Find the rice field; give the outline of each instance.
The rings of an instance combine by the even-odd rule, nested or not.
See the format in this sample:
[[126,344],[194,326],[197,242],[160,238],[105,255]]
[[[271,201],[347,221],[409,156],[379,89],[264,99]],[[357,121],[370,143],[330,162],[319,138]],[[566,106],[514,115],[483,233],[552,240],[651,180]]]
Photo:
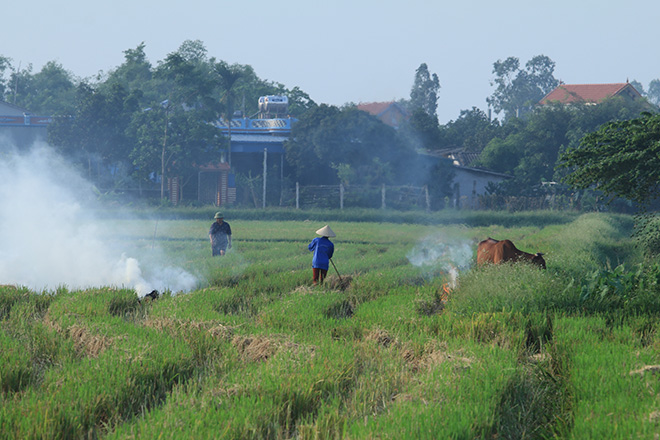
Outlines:
[[[311,286],[311,254],[306,247],[323,223],[317,220],[261,220],[226,217],[233,230],[233,248],[225,257],[212,257],[207,235],[211,220],[102,220],[105,238],[139,261],[180,268],[195,277],[195,286],[185,293],[163,289],[158,300],[142,299],[128,286],[100,286],[79,290],[63,286],[38,292],[23,286],[0,286],[0,439],[143,438],[283,439],[526,438],[602,439],[657,438],[660,434],[660,337],[657,332],[660,309],[660,265],[643,257],[631,242],[632,217],[600,213],[558,216],[558,221],[539,225],[524,219],[514,225],[483,221],[481,225],[334,221],[335,266],[322,286]],[[546,272],[523,264],[480,268],[473,266],[477,242],[487,237],[511,239],[521,250],[545,253]],[[150,273],[145,263],[145,278],[158,279],[158,273]]]

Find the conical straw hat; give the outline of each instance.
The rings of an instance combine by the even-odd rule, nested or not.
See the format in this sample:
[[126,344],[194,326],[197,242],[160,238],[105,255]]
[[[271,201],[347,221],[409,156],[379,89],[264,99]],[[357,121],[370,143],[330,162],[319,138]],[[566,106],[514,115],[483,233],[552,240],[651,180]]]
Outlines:
[[336,237],[336,235],[328,225],[326,225],[320,229],[316,231],[316,235],[317,234],[324,237]]

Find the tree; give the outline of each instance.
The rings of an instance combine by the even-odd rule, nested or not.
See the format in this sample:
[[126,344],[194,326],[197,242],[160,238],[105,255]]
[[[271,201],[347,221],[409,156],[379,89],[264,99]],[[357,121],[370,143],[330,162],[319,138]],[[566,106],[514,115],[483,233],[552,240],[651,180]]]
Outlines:
[[646,96],[646,93],[643,86],[639,81],[633,80],[631,82],[630,80],[630,85],[632,85],[642,96]]
[[224,62],[220,62],[215,65],[215,69],[221,80],[221,83],[225,89],[221,101],[224,101],[225,105],[225,118],[227,122],[228,132],[228,164],[231,168],[232,161],[231,163],[231,123],[233,118],[234,108],[233,106],[234,90],[239,80],[242,78],[243,74],[240,69],[235,66],[231,66]]
[[109,174],[111,165],[125,164],[132,145],[132,140],[127,136],[126,131],[133,113],[138,109],[138,100],[134,95],[130,94],[119,84],[101,90],[83,82],[76,88],[77,103],[71,117],[57,118],[49,128],[49,141],[64,154],[84,165],[88,176],[99,184],[105,184],[109,182],[101,180],[112,178]]
[[401,135],[412,148],[426,150],[435,150],[441,147],[440,142],[440,126],[437,117],[433,117],[420,108],[417,108],[412,114],[408,122],[401,127]]
[[455,169],[450,159],[440,159],[432,165],[430,171],[429,169],[427,180],[424,182],[427,186],[431,201],[431,209],[435,210],[445,208],[444,198],[452,197],[453,192],[452,183],[455,177]]
[[515,57],[510,57],[503,61],[499,60],[493,64],[493,73],[497,76],[490,85],[497,85],[495,92],[487,100],[497,114],[504,110],[506,120],[512,117],[520,117],[530,112],[534,106],[548,93],[558,86],[559,82],[553,76],[555,64],[550,58],[539,54],[527,62],[523,71],[520,67],[520,60]]
[[161,175],[161,198],[164,198],[164,184],[167,178],[172,176],[183,177],[183,186],[197,171],[197,166],[217,160],[223,141],[219,128],[199,118],[195,111],[187,110],[181,103],[177,104],[166,101],[153,105],[149,110],[135,113],[128,131],[136,141],[136,145],[129,155],[136,168],[136,174],[143,179],[148,179],[154,172],[159,171]]
[[7,57],[0,55],[0,99],[7,101],[11,89],[9,83],[10,79],[6,76],[6,72],[10,72],[12,70],[11,59]]
[[660,79],[653,79],[649,84],[648,91],[646,95],[650,102],[656,106],[660,106]]
[[[124,63],[109,73],[107,80],[105,82],[109,85],[115,83],[121,84],[126,90],[139,89],[144,91],[150,87],[153,76],[152,64],[148,61],[145,52],[145,43],[141,42],[135,49],[128,49],[124,51]],[[146,99],[149,99],[149,94],[147,94]]]
[[631,120],[610,122],[601,127],[598,131],[588,134],[582,139],[579,148],[572,148],[560,156],[560,167],[569,169],[570,173],[563,179],[566,183],[580,189],[584,189],[593,186],[611,198],[620,197],[645,205],[660,195],[658,183],[660,179],[660,115],[645,113],[641,117]]
[[293,168],[296,180],[304,184],[335,184],[348,176],[354,177],[357,184],[378,184],[399,182],[408,178],[406,166],[416,154],[401,141],[393,128],[384,124],[377,118],[354,107],[348,107],[341,109],[323,104],[307,112],[292,129],[291,137],[285,144],[287,161]]
[[430,74],[426,63],[422,63],[416,71],[414,82],[410,94],[410,107],[413,112],[418,109],[422,110],[430,116],[437,119],[437,108],[438,92],[440,88],[440,84],[437,74]]
[[539,106],[524,119],[514,118],[510,120],[499,129],[498,135],[491,140],[484,149],[479,160],[480,165],[496,171],[512,175],[514,179],[508,180],[506,184],[500,186],[500,193],[512,195],[529,195],[538,193],[540,184],[545,181],[561,181],[568,170],[556,167],[559,155],[568,149],[577,147],[584,136],[598,129],[601,125],[614,120],[625,120],[637,117],[647,108],[645,100],[628,101],[620,97],[614,97],[603,101],[597,105],[577,104],[566,106],[558,104]]
[[60,64],[50,60],[43,66],[41,71],[36,74],[31,73],[31,66],[21,71],[14,71],[11,76],[11,81],[14,85],[12,98],[14,103],[27,109],[36,114],[43,115],[69,115],[73,112],[75,107],[76,85],[72,74],[64,69]]
[[312,183],[321,184],[336,183],[335,173],[328,162],[329,155],[325,145],[319,142],[320,132],[325,126],[329,125],[331,120],[337,117],[340,112],[339,108],[325,104],[321,104],[301,117],[292,129],[291,137],[284,143],[287,162],[292,166],[295,179],[304,184]]
[[306,112],[317,106],[317,105],[310,97],[307,93],[303,91],[297,86],[290,90],[281,85],[279,85],[276,92],[273,94],[287,96],[288,100],[288,112],[291,117],[300,117]]
[[486,113],[475,107],[470,110],[462,110],[459,116],[455,121],[451,121],[439,129],[439,143],[442,148],[447,148],[462,149],[469,152],[480,153],[492,139],[499,135],[501,128],[497,120],[491,121]]

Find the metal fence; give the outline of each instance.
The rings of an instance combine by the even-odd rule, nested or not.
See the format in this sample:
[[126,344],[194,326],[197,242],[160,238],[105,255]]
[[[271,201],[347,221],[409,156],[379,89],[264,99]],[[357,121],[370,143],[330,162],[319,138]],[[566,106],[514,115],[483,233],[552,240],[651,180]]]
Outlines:
[[426,210],[447,208],[471,210],[505,210],[510,212],[532,210],[589,210],[597,208],[586,205],[594,204],[578,196],[553,195],[526,196],[474,195],[457,198],[444,196],[441,200],[433,201],[426,186],[396,186],[384,185],[378,186],[356,185],[316,185],[302,186],[296,183],[295,187],[283,190],[280,199],[280,206],[294,207],[298,209],[323,208],[329,209],[360,208],[387,208],[399,210],[408,210],[417,209]]
[[380,185],[382,186],[352,185],[348,186],[342,185],[330,185],[302,186],[296,183],[295,187],[285,191],[281,199],[283,206],[291,206],[298,209],[315,208],[332,208],[336,209],[351,208],[388,208],[404,210],[409,209],[430,209],[428,190],[426,187]]

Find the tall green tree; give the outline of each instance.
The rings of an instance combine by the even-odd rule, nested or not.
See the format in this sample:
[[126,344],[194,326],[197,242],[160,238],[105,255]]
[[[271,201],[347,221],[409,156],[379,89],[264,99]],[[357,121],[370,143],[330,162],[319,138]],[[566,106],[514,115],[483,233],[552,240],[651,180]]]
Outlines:
[[422,63],[416,71],[414,81],[410,95],[410,107],[413,112],[418,109],[422,110],[430,116],[437,119],[437,104],[440,85],[438,77],[435,73],[431,74],[426,63]]
[[560,83],[554,77],[555,64],[548,56],[538,55],[529,60],[526,64],[524,69],[521,68],[519,59],[515,57],[510,57],[503,61],[499,60],[494,63],[492,72],[496,75],[491,85],[496,85],[496,90],[487,100],[496,113],[504,112],[506,120],[512,117],[521,117],[531,111],[534,106]]
[[287,96],[288,102],[289,115],[296,118],[301,116],[306,112],[317,106],[317,105],[308,94],[296,86],[289,90],[282,85],[278,85],[277,90],[272,94]]
[[430,115],[420,108],[417,108],[412,114],[409,120],[401,126],[400,134],[411,147],[418,150],[435,150],[441,148],[441,142],[440,125],[437,118]]
[[501,131],[501,124],[496,120],[491,121],[488,115],[480,109],[474,107],[469,110],[462,110],[458,118],[449,122],[440,128],[439,133],[439,145],[443,148],[448,148],[461,149],[465,151],[478,153],[482,151],[490,141],[499,135]]
[[11,88],[9,84],[10,80],[9,75],[12,69],[11,59],[7,57],[0,55],[0,99],[5,101],[9,101],[8,97],[10,93]]
[[295,179],[303,184],[335,184],[349,176],[355,179],[350,183],[367,184],[396,183],[407,179],[406,166],[416,154],[403,143],[394,129],[373,116],[354,107],[339,108],[323,104],[306,113],[293,128],[290,139],[285,143],[287,161],[292,166]]
[[215,69],[220,78],[222,86],[224,87],[224,93],[221,98],[221,102],[225,103],[225,120],[227,121],[228,133],[228,163],[231,168],[232,163],[231,134],[231,129],[234,110],[234,95],[237,84],[243,76],[243,72],[236,66],[232,66],[224,62],[220,62],[215,65]]
[[645,107],[643,99],[636,102],[629,102],[621,98],[610,98],[597,105],[576,104],[571,106],[553,105],[539,107],[525,119],[514,118],[502,126],[499,135],[490,141],[481,154],[480,165],[496,171],[513,175],[514,178],[500,188],[505,194],[522,195],[535,192],[543,181],[560,181],[566,173],[566,169],[556,167],[559,155],[568,149],[577,147],[584,136],[595,131],[602,125],[611,121],[636,118]]
[[135,174],[141,179],[148,180],[155,173],[160,174],[161,198],[165,197],[165,183],[169,177],[181,177],[183,187],[196,175],[198,166],[218,160],[223,143],[223,139],[219,129],[212,124],[200,119],[197,113],[189,110],[182,104],[174,104],[166,100],[155,104],[147,110],[135,113],[128,131],[135,140],[135,146],[129,156],[136,168]]
[[128,49],[124,51],[124,61],[120,66],[109,72],[107,79],[99,85],[102,87],[107,86],[117,83],[129,91],[137,89],[141,90],[145,100],[158,99],[158,97],[154,95],[159,93],[154,89],[153,76],[153,68],[146,55],[145,50],[146,45],[143,41],[134,49]]
[[75,107],[76,81],[71,73],[64,69],[62,65],[53,61],[48,61],[37,74],[33,74],[31,65],[24,69],[12,71],[10,82],[13,86],[11,93],[10,102],[27,109],[34,114],[43,115],[68,115],[72,113]]
[[336,174],[331,165],[333,157],[324,143],[319,140],[321,136],[320,131],[325,129],[332,119],[339,116],[340,108],[325,104],[321,104],[301,117],[292,130],[292,134],[284,144],[287,162],[291,165],[294,179],[303,184],[336,184]]
[[660,114],[645,113],[641,117],[623,121],[615,121],[605,124],[597,131],[586,135],[582,140],[579,147],[570,149],[561,155],[559,166],[571,170],[563,181],[577,188],[587,188],[594,186],[609,197],[621,197],[644,205],[660,196],[660,179]]
[[147,110],[134,114],[129,131],[136,141],[136,146],[129,156],[139,168],[138,174],[144,179],[154,172],[159,172],[161,177],[161,198],[165,198],[165,183],[169,177],[182,177],[184,186],[196,172],[195,166],[218,160],[222,143],[220,131],[212,124],[219,118],[219,106],[217,98],[218,79],[205,57],[203,47],[197,44],[191,44],[167,56],[154,72],[154,79],[168,85],[167,94],[159,102],[154,102]]
[[56,118],[49,128],[49,142],[66,155],[83,166],[88,177],[101,186],[112,185],[115,177],[111,173],[111,168],[128,168],[127,160],[133,144],[126,132],[134,112],[138,111],[138,100],[118,83],[101,91],[92,85],[83,82],[77,86],[77,101],[75,110],[70,117]]
[[649,84],[648,90],[646,95],[650,102],[656,106],[660,106],[660,79],[653,79]]

